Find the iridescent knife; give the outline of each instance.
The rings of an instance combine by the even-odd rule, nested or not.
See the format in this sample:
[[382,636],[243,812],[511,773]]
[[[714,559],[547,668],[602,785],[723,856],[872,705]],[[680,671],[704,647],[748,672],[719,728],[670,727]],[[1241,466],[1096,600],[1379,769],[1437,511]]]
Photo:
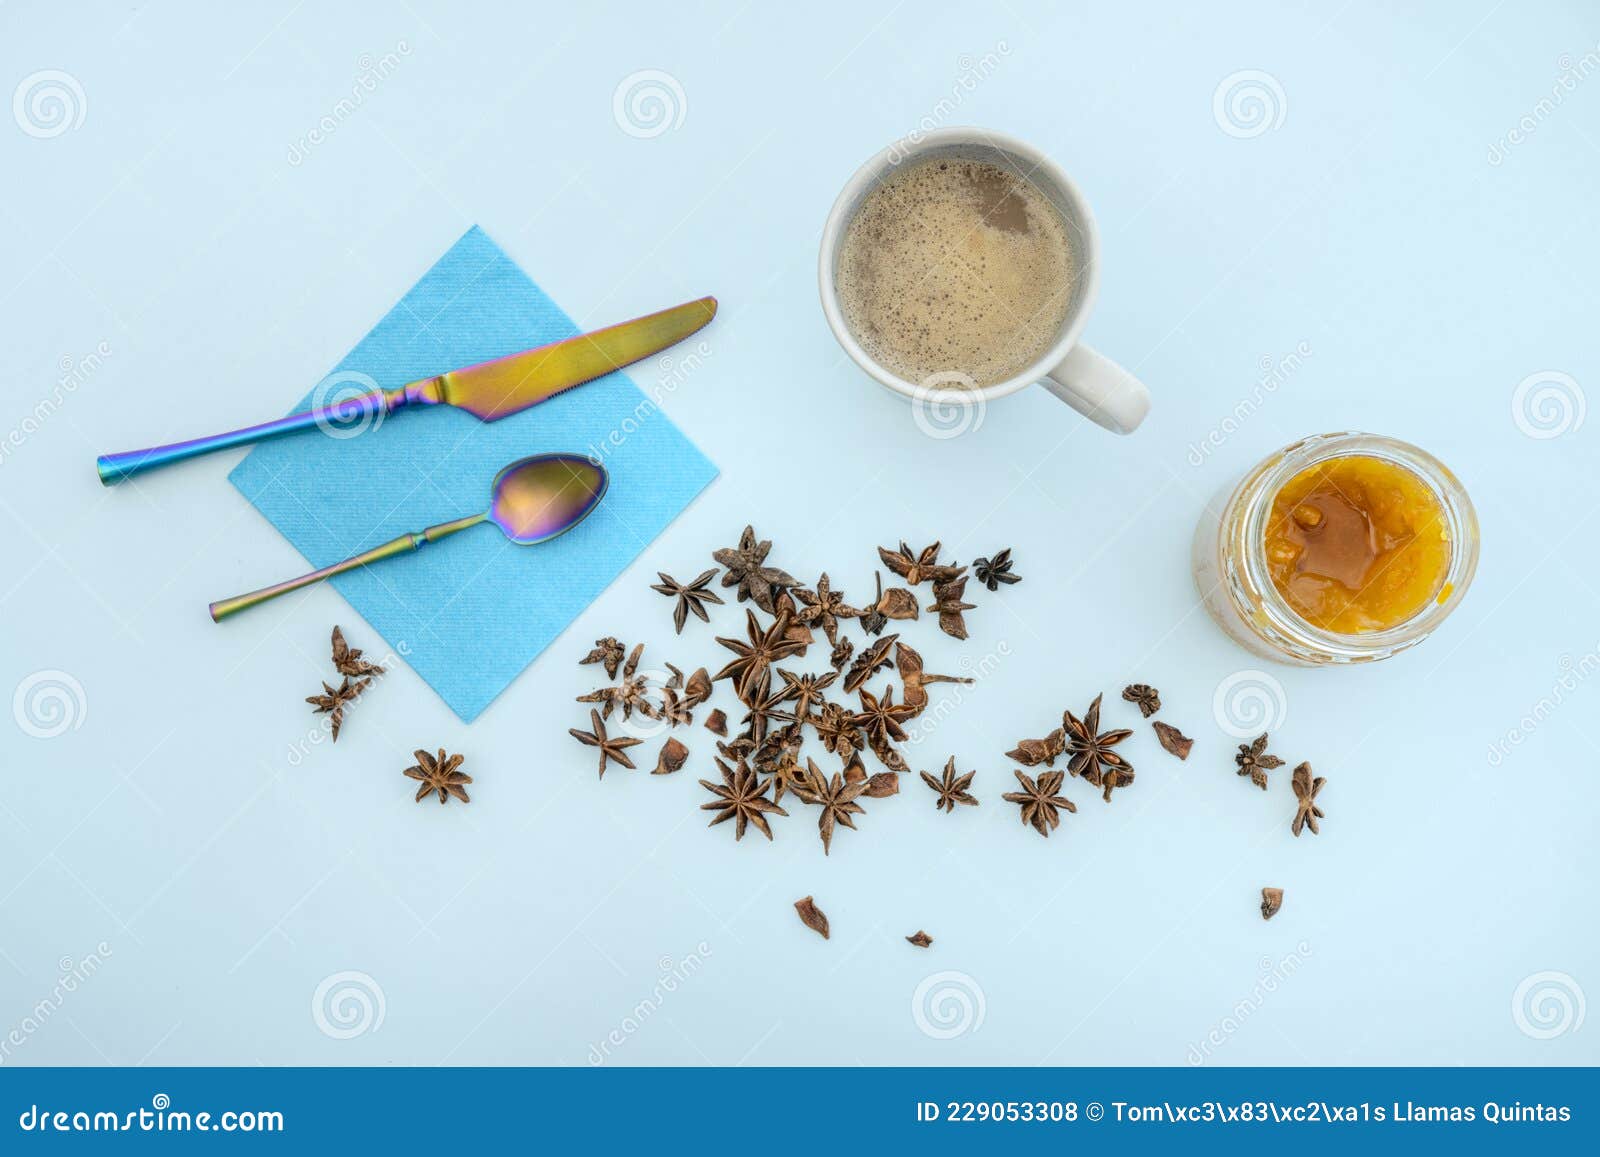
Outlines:
[[534,349],[427,378],[391,390],[377,389],[273,421],[210,437],[98,457],[97,468],[101,482],[108,485],[149,469],[216,451],[319,426],[334,429],[395,411],[403,406],[445,404],[464,409],[484,421],[496,421],[667,348],[704,327],[716,315],[717,299],[709,296],[659,312]]

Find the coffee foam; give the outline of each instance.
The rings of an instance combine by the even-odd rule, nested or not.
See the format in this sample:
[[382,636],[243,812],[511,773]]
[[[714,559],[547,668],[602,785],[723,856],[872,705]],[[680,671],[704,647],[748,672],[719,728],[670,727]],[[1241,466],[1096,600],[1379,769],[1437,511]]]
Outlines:
[[917,384],[936,374],[965,374],[982,387],[1012,378],[1040,358],[1056,338],[1071,306],[1075,266],[1067,226],[1056,206],[1019,173],[989,162],[936,156],[894,172],[863,199],[846,231],[836,268],[838,300],[849,329],[871,358],[902,378]]

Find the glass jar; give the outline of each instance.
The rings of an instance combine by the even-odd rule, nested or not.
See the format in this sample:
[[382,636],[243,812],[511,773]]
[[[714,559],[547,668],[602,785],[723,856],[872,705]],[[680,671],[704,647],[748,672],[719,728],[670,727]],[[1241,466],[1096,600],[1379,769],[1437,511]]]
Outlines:
[[[1460,481],[1440,461],[1413,445],[1357,431],[1314,435],[1293,443],[1262,461],[1214,499],[1197,526],[1192,555],[1195,581],[1209,614],[1230,637],[1262,658],[1299,665],[1350,664],[1380,660],[1401,652],[1426,638],[1459,604],[1475,572],[1479,550],[1479,531],[1474,509]],[[1432,491],[1442,511],[1449,548],[1448,565],[1435,598],[1411,616],[1385,629],[1350,634],[1336,633],[1310,624],[1283,596],[1271,579],[1266,554],[1267,530],[1275,496],[1291,478],[1319,462],[1355,455],[1381,459],[1408,469]]]

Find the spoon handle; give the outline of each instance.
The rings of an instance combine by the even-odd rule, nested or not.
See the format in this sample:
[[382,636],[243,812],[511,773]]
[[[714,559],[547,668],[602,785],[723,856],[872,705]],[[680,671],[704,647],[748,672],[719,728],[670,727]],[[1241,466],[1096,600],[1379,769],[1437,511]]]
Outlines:
[[488,517],[486,513],[480,513],[436,525],[417,532],[407,533],[360,554],[301,576],[254,591],[211,603],[209,608],[212,619],[217,622],[286,593],[314,584],[332,576],[353,570],[384,559],[411,552],[424,545],[482,522]]

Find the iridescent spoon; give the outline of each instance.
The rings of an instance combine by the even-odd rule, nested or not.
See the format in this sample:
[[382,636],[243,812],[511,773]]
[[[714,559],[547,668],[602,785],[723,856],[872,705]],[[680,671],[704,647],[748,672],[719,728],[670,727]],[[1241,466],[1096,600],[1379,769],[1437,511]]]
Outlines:
[[582,455],[546,454],[520,459],[501,470],[494,479],[490,510],[408,533],[356,556],[291,580],[210,604],[211,617],[218,622],[244,610],[332,576],[411,551],[485,521],[492,521],[513,544],[528,545],[546,542],[573,528],[597,507],[608,489],[609,477],[602,464]]

